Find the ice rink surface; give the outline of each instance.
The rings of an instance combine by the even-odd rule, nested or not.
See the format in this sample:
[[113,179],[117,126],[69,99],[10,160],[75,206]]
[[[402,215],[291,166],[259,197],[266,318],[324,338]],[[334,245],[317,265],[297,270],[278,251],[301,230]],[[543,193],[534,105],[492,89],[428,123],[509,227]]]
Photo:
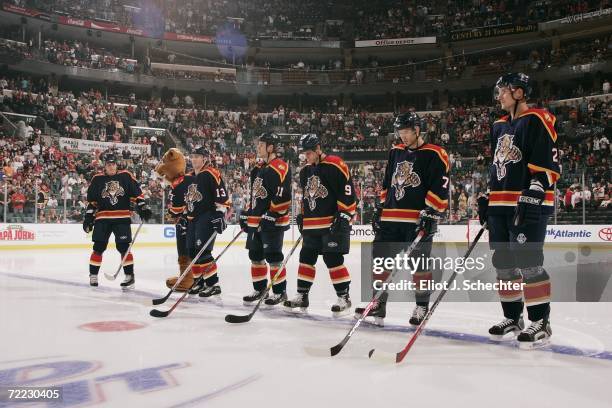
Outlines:
[[[311,293],[310,314],[304,318],[293,317],[280,310],[260,310],[249,324],[231,325],[223,321],[227,313],[246,314],[252,309],[242,306],[242,296],[252,291],[248,256],[241,243],[233,246],[219,262],[223,305],[192,301],[185,302],[172,314],[163,320],[150,317],[151,299],[168,293],[163,280],[177,271],[174,247],[135,248],[136,290],[124,294],[118,287],[123,275],[113,282],[104,279],[103,271],[113,272],[120,260],[116,250],[105,252],[98,290],[88,286],[88,265],[90,249],[0,251],[0,318],[2,329],[0,353],[0,386],[63,387],[63,402],[51,406],[174,407],[282,407],[363,407],[367,406],[470,407],[478,406],[507,407],[611,407],[612,395],[608,389],[612,370],[612,311],[609,303],[553,303],[552,308],[552,344],[538,351],[520,351],[514,341],[496,345],[488,340],[487,329],[501,317],[498,303],[442,303],[402,365],[387,365],[368,360],[369,349],[398,352],[407,342],[412,331],[407,321],[414,305],[406,303],[389,304],[385,329],[363,324],[337,357],[315,357],[306,353],[305,346],[327,349],[340,341],[353,323],[352,315],[334,320],[329,309],[336,298],[324,263],[317,264],[317,277]],[[353,275],[353,307],[359,303],[359,246],[355,246],[346,263]],[[296,291],[297,252],[288,266],[288,291],[291,298]],[[165,310],[173,303],[174,297],[158,308]]]

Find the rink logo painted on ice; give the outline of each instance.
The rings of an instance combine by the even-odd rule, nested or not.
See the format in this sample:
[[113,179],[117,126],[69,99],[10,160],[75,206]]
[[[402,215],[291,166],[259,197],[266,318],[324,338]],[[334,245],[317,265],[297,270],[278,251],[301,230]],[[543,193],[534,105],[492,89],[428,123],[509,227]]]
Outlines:
[[598,234],[600,239],[604,241],[612,241],[612,227],[606,227],[608,228],[604,228],[600,229]]
[[62,389],[62,406],[66,407],[97,404],[108,401],[105,392],[105,384],[121,382],[125,384],[129,392],[142,394],[150,392],[159,391],[178,386],[179,384],[170,371],[190,366],[186,363],[176,363],[116,373],[90,378],[85,377],[101,368],[102,363],[91,361],[67,360],[69,361],[42,362],[37,364],[31,364],[0,370],[0,387],[12,386],[17,387],[38,387],[42,386]]
[[36,237],[35,232],[24,228],[24,226],[20,225],[10,225],[4,229],[0,229],[0,241],[34,241]]

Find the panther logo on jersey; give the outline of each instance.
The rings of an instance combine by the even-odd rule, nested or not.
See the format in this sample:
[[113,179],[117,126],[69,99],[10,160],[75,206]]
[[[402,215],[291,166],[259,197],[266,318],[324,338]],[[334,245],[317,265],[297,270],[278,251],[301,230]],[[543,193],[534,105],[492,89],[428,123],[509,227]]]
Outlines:
[[310,212],[316,210],[316,200],[319,198],[326,198],[328,195],[328,191],[326,187],[322,184],[320,178],[317,176],[310,176],[307,181],[304,194],[305,198],[308,200]]
[[189,212],[194,212],[194,205],[198,202],[202,201],[203,197],[201,193],[197,190],[197,184],[190,184],[185,195],[185,201],[187,208]]
[[506,166],[511,163],[516,163],[522,161],[522,154],[520,150],[513,142],[514,135],[505,134],[498,139],[494,155],[493,162],[496,169],[497,179],[501,181],[506,176],[507,172]]
[[413,167],[414,163],[407,161],[402,161],[396,165],[396,169],[392,176],[391,184],[395,189],[395,199],[399,201],[404,197],[405,193],[405,189],[409,187],[416,187],[421,184],[420,176],[413,171]]
[[118,181],[110,181],[106,183],[101,195],[103,199],[104,198],[109,198],[110,203],[114,206],[118,203],[118,198],[125,195],[125,191]]
[[256,203],[257,199],[264,199],[268,197],[267,191],[263,185],[263,179],[258,177],[256,177],[253,183],[252,188],[252,192],[251,209],[254,209],[256,207]]

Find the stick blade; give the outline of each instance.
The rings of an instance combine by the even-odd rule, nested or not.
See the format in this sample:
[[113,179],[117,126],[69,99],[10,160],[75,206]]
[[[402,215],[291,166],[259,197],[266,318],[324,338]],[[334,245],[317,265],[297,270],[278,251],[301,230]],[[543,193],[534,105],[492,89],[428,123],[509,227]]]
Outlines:
[[157,309],[153,309],[150,311],[150,315],[153,317],[160,318],[166,317],[169,315],[169,311],[161,311]]
[[343,344],[342,342],[334,346],[329,349],[331,357],[332,356],[334,356],[340,353],[340,352],[343,348],[345,344]]
[[152,299],[152,304],[155,305],[159,305],[165,303],[168,299],[170,295],[170,292],[169,294],[165,296],[162,298]]
[[371,349],[368,354],[368,355],[371,360],[377,361],[383,363],[390,364],[397,363],[397,353],[392,353],[381,351],[376,351],[375,349]]
[[251,320],[252,314],[248,315],[241,315],[243,316],[229,314],[225,316],[225,321],[229,323],[245,323]]
[[105,276],[107,280],[113,281],[117,278],[115,277],[117,276],[113,275],[107,273],[104,273]]

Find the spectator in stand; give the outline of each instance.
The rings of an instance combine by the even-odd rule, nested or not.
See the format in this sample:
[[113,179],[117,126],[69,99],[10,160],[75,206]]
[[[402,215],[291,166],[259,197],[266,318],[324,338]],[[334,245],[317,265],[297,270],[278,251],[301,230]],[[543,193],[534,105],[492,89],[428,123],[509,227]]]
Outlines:
[[19,188],[15,190],[15,191],[11,196],[11,204],[13,213],[18,214],[23,214],[25,205],[26,203],[26,198],[24,194],[22,189]]

